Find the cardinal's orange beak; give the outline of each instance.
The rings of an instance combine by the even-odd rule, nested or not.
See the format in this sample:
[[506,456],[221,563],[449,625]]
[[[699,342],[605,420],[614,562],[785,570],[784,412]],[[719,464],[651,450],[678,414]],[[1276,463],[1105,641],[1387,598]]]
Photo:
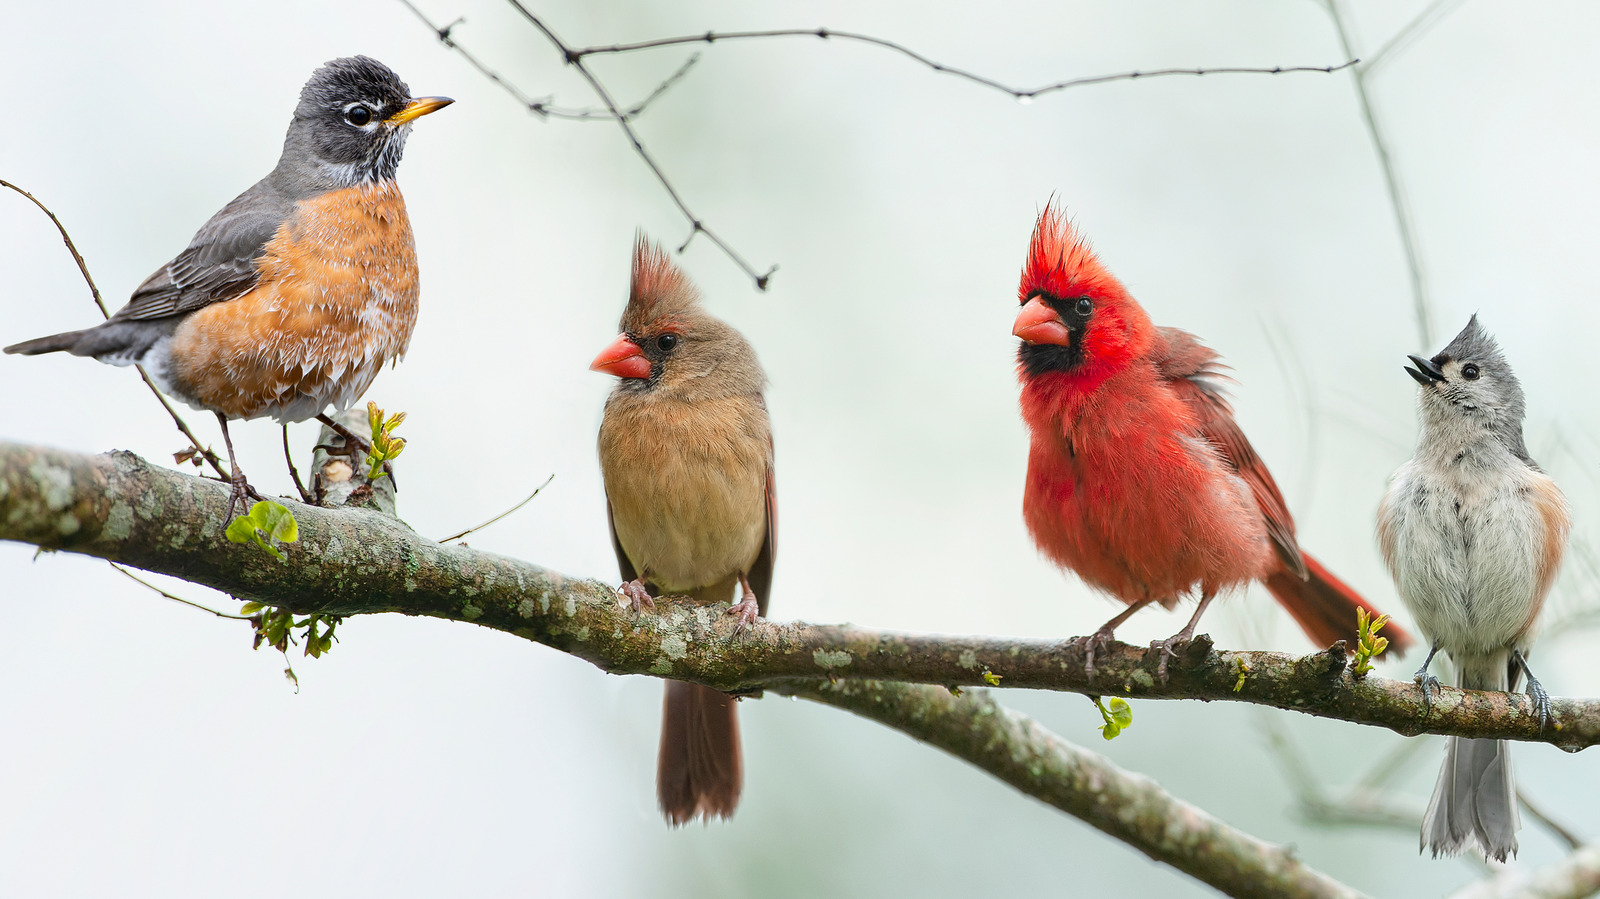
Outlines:
[[602,351],[591,363],[590,370],[614,375],[618,377],[644,379],[650,377],[652,370],[651,363],[644,356],[641,349],[624,333]]
[[1051,344],[1065,346],[1070,344],[1069,331],[1058,314],[1046,304],[1041,297],[1036,296],[1024,304],[1015,321],[1013,329],[1014,336],[1033,344]]

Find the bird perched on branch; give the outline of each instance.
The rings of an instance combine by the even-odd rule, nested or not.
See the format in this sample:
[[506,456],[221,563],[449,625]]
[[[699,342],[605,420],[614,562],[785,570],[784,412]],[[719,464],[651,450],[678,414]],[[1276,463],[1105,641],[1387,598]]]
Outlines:
[[[1012,332],[1023,341],[1019,350],[1020,405],[1032,436],[1024,497],[1024,519],[1037,545],[1047,557],[1129,606],[1084,641],[1087,673],[1092,678],[1095,652],[1112,641],[1115,627],[1152,602],[1172,609],[1184,595],[1199,591],[1199,606],[1181,632],[1152,646],[1160,651],[1159,673],[1164,679],[1174,648],[1191,640],[1201,615],[1218,593],[1259,579],[1315,643],[1323,646],[1357,637],[1357,609],[1373,607],[1298,546],[1292,519],[1275,481],[1238,426],[1222,390],[1218,355],[1183,330],[1155,326],[1119,281],[1104,268],[1079,234],[1048,205],[1038,218],[1018,288],[1021,307]],[[1391,649],[1403,652],[1411,639],[1397,627],[1386,632]]]
[[[1397,588],[1431,647],[1416,679],[1426,699],[1439,682],[1427,670],[1440,649],[1449,654],[1463,689],[1512,691],[1524,675],[1542,725],[1549,719],[1549,699],[1526,662],[1543,602],[1556,576],[1570,529],[1570,513],[1562,492],[1529,455],[1523,439],[1524,396],[1518,380],[1496,344],[1473,315],[1464,329],[1431,360],[1412,355],[1406,371],[1418,384],[1421,428],[1414,456],[1397,470],[1378,513],[1377,536]],[[1518,809],[1507,742],[1453,736],[1421,830],[1421,844],[1435,855],[1455,853],[1473,841],[1488,856],[1501,861],[1517,851]]]
[[6,353],[31,355],[63,351],[117,365],[140,364],[164,392],[218,417],[229,453],[234,503],[253,493],[237,463],[226,423],[269,416],[285,424],[315,417],[345,437],[347,448],[366,444],[322,413],[331,405],[341,413],[362,396],[384,364],[403,356],[412,333],[418,302],[418,275],[411,227],[395,176],[413,121],[453,102],[443,97],[414,98],[396,74],[377,60],[361,56],[333,60],[315,71],[302,91],[274,171],[218,211],[194,236],[187,249],[150,276],[114,316],[97,326],[5,347]]
[[[701,309],[697,290],[663,252],[640,238],[635,244],[630,294],[617,339],[597,356],[590,368],[620,378],[607,401],[599,436],[599,455],[608,504],[608,520],[626,595],[637,611],[662,593],[685,594],[702,603],[726,603],[740,596],[725,612],[747,625],[766,612],[775,554],[776,529],[771,428],[763,397],[766,378],[754,351],[740,333]],[[674,825],[734,813],[742,788],[742,762],[735,697],[698,685],[670,680],[666,685],[657,779],[659,807]]]

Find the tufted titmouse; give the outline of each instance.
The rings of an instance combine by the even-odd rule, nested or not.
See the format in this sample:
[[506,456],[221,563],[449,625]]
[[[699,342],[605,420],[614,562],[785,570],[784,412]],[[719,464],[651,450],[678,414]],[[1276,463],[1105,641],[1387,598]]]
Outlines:
[[[1526,664],[1540,609],[1557,572],[1570,528],[1570,512],[1561,491],[1527,454],[1522,435],[1524,397],[1517,379],[1495,343],[1473,316],[1464,329],[1432,360],[1412,355],[1406,372],[1418,382],[1421,429],[1413,458],[1397,470],[1378,512],[1377,536],[1398,591],[1430,644],[1430,653],[1415,677],[1426,698],[1438,682],[1427,670],[1435,652],[1448,652],[1462,688],[1507,691],[1524,675],[1543,724],[1549,714],[1549,698]],[[1453,854],[1474,839],[1487,857],[1502,861],[1517,850],[1518,812],[1507,744],[1503,741],[1450,737],[1440,776],[1422,826],[1421,844],[1435,855]]]

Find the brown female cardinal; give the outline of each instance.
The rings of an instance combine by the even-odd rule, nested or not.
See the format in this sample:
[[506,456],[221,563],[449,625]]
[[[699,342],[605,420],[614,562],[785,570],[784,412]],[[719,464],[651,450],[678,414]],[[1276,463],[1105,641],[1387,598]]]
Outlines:
[[[686,594],[704,603],[729,603],[738,585],[741,598],[726,611],[746,625],[765,613],[775,554],[773,443],[763,395],[766,377],[750,344],[734,329],[702,310],[696,289],[662,251],[640,239],[635,244],[630,295],[618,338],[597,356],[590,368],[620,377],[607,401],[598,440],[612,538],[627,595],[636,611],[660,593]],[[659,806],[671,824],[683,824],[698,816],[731,816],[742,789],[742,762],[734,697],[706,687],[673,681],[666,685],[657,778]]]
[[[1024,518],[1043,554],[1129,606],[1084,641],[1088,675],[1092,676],[1095,651],[1111,641],[1115,627],[1152,601],[1172,609],[1181,597],[1198,590],[1199,606],[1180,633],[1151,645],[1160,650],[1159,674],[1164,678],[1173,648],[1191,640],[1201,615],[1218,593],[1259,579],[1315,643],[1323,646],[1357,637],[1357,609],[1372,606],[1298,547],[1291,515],[1274,480],[1237,425],[1221,388],[1218,355],[1182,330],[1155,326],[1118,280],[1105,270],[1082,238],[1048,206],[1038,218],[1019,287],[1020,310],[1012,332],[1023,341],[1019,351],[1022,414],[1032,433],[1024,500]],[[1412,638],[1393,625],[1385,631],[1391,649],[1403,652]]]

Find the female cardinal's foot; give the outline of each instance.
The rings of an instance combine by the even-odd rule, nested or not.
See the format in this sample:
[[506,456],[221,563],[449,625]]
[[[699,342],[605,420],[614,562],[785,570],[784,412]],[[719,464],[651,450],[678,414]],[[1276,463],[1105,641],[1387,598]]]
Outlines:
[[730,607],[726,614],[736,616],[738,620],[738,629],[742,629],[758,621],[760,610],[759,601],[745,575],[741,574],[739,580],[742,591],[741,599]]
[[654,610],[654,601],[643,581],[637,578],[621,585],[618,592],[628,600],[634,613],[639,613],[643,607]]
[[1551,701],[1549,695],[1535,677],[1528,666],[1525,655],[1520,651],[1513,651],[1513,660],[1520,666],[1528,681],[1527,691],[1539,716],[1541,734],[1548,724],[1551,714]]

